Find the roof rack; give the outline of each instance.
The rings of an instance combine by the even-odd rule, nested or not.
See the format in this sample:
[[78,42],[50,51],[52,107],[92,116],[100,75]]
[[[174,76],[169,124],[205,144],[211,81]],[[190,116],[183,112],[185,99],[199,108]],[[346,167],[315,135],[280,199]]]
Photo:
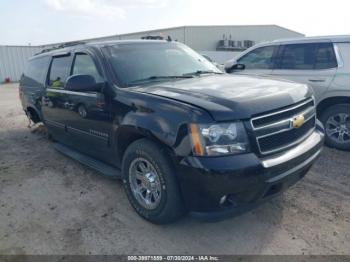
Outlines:
[[142,40],[165,40],[169,42],[173,41],[172,40],[171,36],[169,35],[166,37],[162,34],[158,35],[149,35],[141,37]]
[[162,40],[166,39],[163,37],[165,36],[159,35],[154,36],[149,35],[141,37],[142,40]]
[[34,54],[36,55],[48,52],[59,49],[63,48],[77,45],[86,44],[86,42],[82,41],[74,41],[76,42],[71,42],[63,43],[59,45],[48,48],[42,50],[38,53]]

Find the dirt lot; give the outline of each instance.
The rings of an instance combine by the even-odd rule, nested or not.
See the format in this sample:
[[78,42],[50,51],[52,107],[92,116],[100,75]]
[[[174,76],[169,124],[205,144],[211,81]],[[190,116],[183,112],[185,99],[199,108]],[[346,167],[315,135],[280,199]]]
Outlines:
[[187,217],[175,224],[164,226],[153,225],[141,219],[133,210],[127,200],[120,182],[107,179],[74,161],[63,156],[54,150],[51,143],[37,129],[33,132],[27,128],[27,121],[21,108],[16,85],[1,85],[0,90],[0,254],[176,254],[350,254],[350,153],[325,148],[318,162],[304,179],[286,193],[270,202],[242,216],[215,223],[203,223]]

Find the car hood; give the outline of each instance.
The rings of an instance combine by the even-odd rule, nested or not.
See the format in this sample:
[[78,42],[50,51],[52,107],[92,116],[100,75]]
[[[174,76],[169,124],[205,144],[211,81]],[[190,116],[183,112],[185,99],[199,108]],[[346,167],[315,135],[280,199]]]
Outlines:
[[290,81],[280,80],[259,76],[229,75],[223,75],[217,75],[203,76],[185,79],[133,87],[132,89],[136,91],[168,98],[176,100],[199,107],[208,111],[215,120],[219,121],[223,121],[239,119],[246,119],[258,114],[287,106],[303,100],[313,95],[307,85],[296,83]]

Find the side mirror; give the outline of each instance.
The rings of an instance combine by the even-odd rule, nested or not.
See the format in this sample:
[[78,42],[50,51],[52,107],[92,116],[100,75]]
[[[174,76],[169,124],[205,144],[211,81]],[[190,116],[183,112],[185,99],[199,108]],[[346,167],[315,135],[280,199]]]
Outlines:
[[235,70],[244,70],[245,69],[245,65],[243,64],[237,64],[233,66],[232,69]]
[[235,59],[231,59],[231,60],[226,61],[224,64],[225,71],[228,72],[232,69],[233,66],[237,64],[237,61]]
[[67,80],[65,87],[65,89],[72,91],[94,91],[98,92],[101,91],[101,87],[98,86],[94,77],[90,75],[71,75]]
[[232,71],[239,70],[243,70],[245,69],[245,65],[244,64],[240,64],[234,59],[230,60],[225,63],[225,70],[227,73],[231,73]]

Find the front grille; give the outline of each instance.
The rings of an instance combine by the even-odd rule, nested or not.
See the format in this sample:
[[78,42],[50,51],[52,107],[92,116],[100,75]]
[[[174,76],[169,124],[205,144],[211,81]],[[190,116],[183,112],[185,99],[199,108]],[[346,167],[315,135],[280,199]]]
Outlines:
[[287,146],[292,142],[290,141],[297,141],[301,139],[306,135],[308,134],[310,130],[312,130],[315,125],[315,118],[311,118],[301,127],[297,129],[294,128],[288,131],[275,134],[270,136],[259,138],[258,141],[261,151],[265,152],[274,150],[276,148],[281,147],[285,148]]
[[[261,154],[268,154],[280,151],[288,148],[299,143],[309,135],[311,134],[315,127],[316,123],[315,104],[313,99],[309,99],[295,105],[259,116],[256,117],[251,120],[251,124],[255,135],[258,148]],[[292,123],[294,118],[301,115],[305,118],[304,125],[298,128],[293,127]]]
[[284,110],[281,111],[277,113],[272,113],[272,114],[265,117],[261,117],[253,119],[252,122],[254,128],[258,128],[262,126],[268,125],[272,123],[277,122],[283,119],[291,118],[301,113],[309,108],[314,106],[314,102],[315,101],[311,100],[304,103],[303,103],[294,107]]

